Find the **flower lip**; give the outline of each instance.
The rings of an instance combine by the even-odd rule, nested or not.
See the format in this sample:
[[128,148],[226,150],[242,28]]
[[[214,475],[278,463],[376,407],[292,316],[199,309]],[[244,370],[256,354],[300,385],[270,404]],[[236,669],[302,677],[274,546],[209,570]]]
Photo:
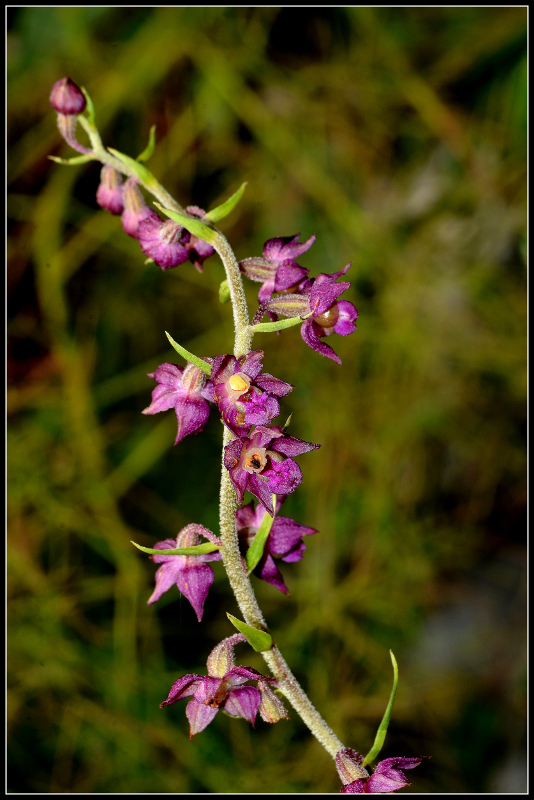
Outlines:
[[243,469],[250,473],[254,472],[259,473],[264,469],[267,464],[266,449],[262,447],[247,451],[244,460]]

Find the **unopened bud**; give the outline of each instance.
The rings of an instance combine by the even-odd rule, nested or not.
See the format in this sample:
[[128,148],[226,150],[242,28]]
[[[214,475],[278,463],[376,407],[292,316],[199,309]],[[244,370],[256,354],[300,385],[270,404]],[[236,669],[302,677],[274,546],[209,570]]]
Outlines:
[[96,200],[101,207],[116,215],[122,214],[124,207],[122,193],[122,179],[119,172],[109,165],[104,165],[101,171],[101,181],[98,187],[96,195]]
[[208,657],[207,662],[207,668],[209,676],[219,678],[223,678],[235,665],[235,661],[233,648],[237,643],[246,641],[246,637],[241,634],[236,634],[225,639],[214,648]]
[[86,100],[83,94],[77,85],[69,77],[64,77],[54,84],[50,93],[49,99],[52,106],[58,113],[69,116],[79,114],[83,112],[86,106]]
[[363,759],[361,755],[351,748],[343,748],[337,752],[335,759],[337,771],[344,785],[349,784],[356,780],[363,778],[368,778],[369,774],[365,768],[361,766]]

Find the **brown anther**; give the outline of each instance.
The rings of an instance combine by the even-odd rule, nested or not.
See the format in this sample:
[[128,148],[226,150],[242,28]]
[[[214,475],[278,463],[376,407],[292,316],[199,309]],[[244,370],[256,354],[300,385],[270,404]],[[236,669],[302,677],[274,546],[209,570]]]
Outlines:
[[333,327],[338,320],[339,316],[339,310],[336,302],[323,313],[319,315],[313,317],[313,322],[322,327],[325,328]]

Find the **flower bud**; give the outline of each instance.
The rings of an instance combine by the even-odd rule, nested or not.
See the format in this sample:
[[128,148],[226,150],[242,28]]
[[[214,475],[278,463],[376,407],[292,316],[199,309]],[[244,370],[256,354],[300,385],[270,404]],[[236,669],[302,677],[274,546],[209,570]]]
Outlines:
[[147,206],[139,189],[135,178],[132,177],[127,179],[123,185],[123,196],[124,210],[122,214],[121,219],[123,229],[126,233],[134,238],[138,238],[138,230],[140,222],[150,217],[159,222],[159,216],[151,209]]
[[122,179],[119,172],[109,165],[104,165],[101,171],[101,181],[97,189],[96,198],[98,204],[103,208],[115,215],[123,214],[124,206],[122,192]]
[[70,116],[79,114],[83,112],[86,106],[86,100],[83,94],[77,85],[69,77],[64,77],[54,84],[50,93],[49,99],[52,106],[59,114]]

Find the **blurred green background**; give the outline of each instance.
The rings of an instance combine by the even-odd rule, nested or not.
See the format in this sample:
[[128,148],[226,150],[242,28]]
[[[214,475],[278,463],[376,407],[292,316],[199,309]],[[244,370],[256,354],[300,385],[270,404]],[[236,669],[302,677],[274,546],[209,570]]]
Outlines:
[[[221,427],[214,412],[204,433],[173,447],[175,415],[141,416],[155,384],[145,374],[177,356],[167,346],[164,329],[193,352],[212,356],[232,349],[231,309],[217,302],[223,265],[213,256],[201,277],[189,263],[163,274],[95,201],[99,166],[61,167],[46,155],[75,155],[61,140],[47,98],[53,82],[67,74],[91,93],[104,143],[135,156],[145,146],[150,126],[156,123],[158,146],[148,166],[179,202],[211,208],[248,180],[240,207],[221,224],[239,259],[260,254],[266,238],[316,232],[317,244],[299,261],[315,275],[351,264],[349,298],[361,312],[356,334],[329,340],[344,361],[341,367],[306,348],[297,329],[257,337],[253,345],[265,349],[265,369],[297,386],[282,406],[296,436],[323,444],[300,460],[305,482],[287,501],[284,513],[319,529],[300,564],[282,566],[290,597],[257,580],[254,584],[275,638],[316,705],[346,745],[367,753],[392,686],[389,647],[398,657],[401,681],[383,756],[433,756],[409,776],[415,793],[525,791],[525,688],[526,8],[181,8],[9,8],[8,12],[9,166],[9,348],[8,425],[9,507],[9,789],[14,792],[128,793],[243,792],[339,792],[334,763],[293,712],[290,722],[252,727],[221,715],[190,743],[184,702],[159,710],[172,682],[186,672],[203,672],[210,648],[232,632],[224,612],[237,612],[220,564],[201,625],[175,588],[148,609],[155,566],[130,545],[131,538],[148,547],[194,520],[216,530]],[[260,657],[241,646],[237,662],[264,669]],[[245,287],[254,311],[258,283]]]

